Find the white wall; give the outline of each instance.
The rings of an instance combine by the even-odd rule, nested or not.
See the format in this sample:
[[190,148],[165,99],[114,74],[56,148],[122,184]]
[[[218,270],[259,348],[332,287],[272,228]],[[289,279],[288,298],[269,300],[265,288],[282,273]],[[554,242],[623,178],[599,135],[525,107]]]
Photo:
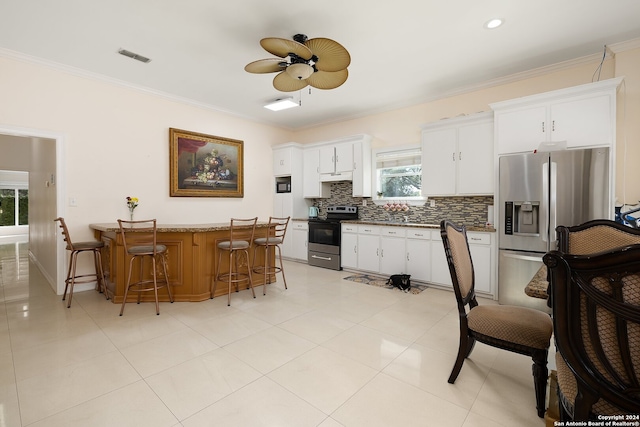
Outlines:
[[[55,231],[53,220],[57,215],[66,217],[73,240],[86,240],[94,238],[88,224],[96,222],[111,222],[128,216],[125,200],[126,196],[139,197],[140,204],[136,211],[136,218],[153,217],[164,223],[198,223],[227,222],[231,216],[257,216],[265,220],[272,212],[272,145],[292,140],[289,132],[209,109],[200,108],[116,85],[75,76],[44,66],[9,58],[0,58],[0,129],[34,129],[61,136],[63,170],[58,171],[58,190],[62,195],[62,206],[57,206],[57,212],[45,212],[37,220],[42,222],[31,237],[30,246],[43,255],[45,248],[54,247],[59,236]],[[169,127],[182,129],[244,141],[244,199],[169,197]],[[32,179],[38,183],[44,183],[50,168],[48,166]],[[42,259],[46,275],[56,278],[58,272]],[[78,207],[66,206],[70,196],[76,198]],[[90,269],[90,261],[80,265],[80,270]],[[42,192],[42,200],[51,200],[48,193]],[[35,149],[42,150],[44,146],[36,144]],[[14,169],[10,163],[2,169]]]

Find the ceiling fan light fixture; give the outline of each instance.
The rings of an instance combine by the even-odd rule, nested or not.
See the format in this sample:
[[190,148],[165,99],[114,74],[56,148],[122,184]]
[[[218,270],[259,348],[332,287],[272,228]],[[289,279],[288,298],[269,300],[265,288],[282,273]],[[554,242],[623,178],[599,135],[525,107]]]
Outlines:
[[278,111],[299,106],[299,103],[295,102],[291,96],[286,98],[278,99],[265,105],[264,108],[274,111]]
[[312,75],[314,71],[313,67],[305,63],[295,63],[288,66],[286,70],[287,74],[288,74],[293,78],[299,80],[303,80],[308,78]]

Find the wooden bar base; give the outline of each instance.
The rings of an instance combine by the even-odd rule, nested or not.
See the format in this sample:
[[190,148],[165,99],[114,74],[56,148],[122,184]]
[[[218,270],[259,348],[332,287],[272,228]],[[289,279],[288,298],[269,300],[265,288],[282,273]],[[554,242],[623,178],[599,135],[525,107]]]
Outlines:
[[[215,272],[218,255],[217,243],[229,239],[229,223],[225,224],[179,225],[158,225],[158,243],[167,246],[167,258],[169,281],[175,301],[202,301],[210,299],[211,279]],[[125,253],[122,240],[117,223],[110,224],[90,224],[96,238],[106,244],[102,252],[103,266],[107,284],[107,291],[113,303],[122,303],[129,267],[129,258]],[[218,281],[215,297],[228,294],[228,283]],[[264,237],[268,229],[266,223],[259,223],[256,228],[256,237]],[[241,268],[250,268],[253,264],[253,247],[250,251],[250,259],[241,261]],[[262,285],[264,278],[259,274],[252,274],[254,287]],[[255,262],[261,266],[264,262],[264,251],[257,251]],[[162,301],[170,301],[166,289],[160,289],[158,298]],[[141,301],[154,301],[153,293],[142,294]],[[228,271],[228,260],[223,255],[222,260],[221,271]],[[137,261],[132,276],[132,281],[137,280],[139,275]],[[149,277],[151,263],[147,261],[143,275]],[[127,299],[132,302],[137,300],[137,295],[130,295]]]

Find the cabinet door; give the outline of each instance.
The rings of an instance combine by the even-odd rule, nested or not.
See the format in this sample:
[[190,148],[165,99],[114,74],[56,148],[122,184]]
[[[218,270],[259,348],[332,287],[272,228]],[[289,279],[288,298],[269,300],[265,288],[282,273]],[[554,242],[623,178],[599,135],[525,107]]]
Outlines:
[[322,197],[321,190],[321,186],[319,170],[320,153],[319,149],[305,149],[303,155],[303,197],[308,198],[315,198]]
[[353,197],[371,197],[372,193],[371,166],[371,149],[369,143],[355,142],[353,145],[353,170],[352,193]]
[[292,148],[284,148],[282,149],[278,149],[273,151],[273,166],[274,176],[291,175],[291,164]]
[[422,138],[423,142],[422,151],[422,159],[423,181],[422,183],[423,195],[428,196],[432,196],[455,195],[456,189],[456,149],[457,131],[455,128],[424,132]]
[[611,96],[606,94],[587,98],[571,99],[551,105],[551,121],[552,141],[566,141],[568,147],[603,145],[612,145],[614,120],[613,116]]
[[453,287],[444,248],[439,231],[432,231],[431,236],[431,282],[434,283],[447,286],[452,288]]
[[547,140],[547,131],[551,132],[546,125],[547,106],[539,106],[512,111],[495,111],[495,129],[498,146],[498,154],[503,154],[525,152],[531,152],[539,147],[540,143]]
[[411,275],[411,278],[415,280],[426,281],[426,282],[431,281],[431,273],[430,269],[431,261],[431,242],[428,240],[414,239],[408,238],[406,241],[406,273]]
[[354,167],[353,143],[341,143],[336,145],[335,146],[335,171],[339,173],[352,171]]
[[305,227],[295,227],[292,231],[292,257],[299,260],[307,261],[308,245],[308,229]]
[[358,269],[373,272],[379,272],[379,241],[380,239],[378,234],[372,235],[358,234]]
[[470,244],[469,247],[473,262],[475,278],[475,290],[479,292],[491,293],[491,247],[484,245],[474,245]]
[[341,264],[343,268],[347,268],[358,269],[358,235],[354,233],[343,233],[341,236]]
[[465,126],[461,126],[458,130],[458,151],[457,158],[458,162],[457,181],[457,194],[471,195],[475,194],[484,195],[494,193],[494,153],[493,122],[486,122]]
[[321,174],[331,173],[335,173],[335,150],[333,145],[329,146],[324,146],[319,148],[320,159],[319,160],[319,170]]
[[385,274],[398,274],[406,272],[405,251],[405,238],[384,237],[380,237],[380,258],[379,256],[380,263],[379,272]]

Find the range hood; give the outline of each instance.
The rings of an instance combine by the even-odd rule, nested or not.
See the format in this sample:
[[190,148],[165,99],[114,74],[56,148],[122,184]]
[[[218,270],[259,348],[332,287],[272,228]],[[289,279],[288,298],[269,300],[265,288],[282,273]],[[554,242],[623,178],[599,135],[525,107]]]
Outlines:
[[352,181],[353,179],[353,172],[340,172],[342,173],[320,174],[320,182],[329,182],[348,181]]

